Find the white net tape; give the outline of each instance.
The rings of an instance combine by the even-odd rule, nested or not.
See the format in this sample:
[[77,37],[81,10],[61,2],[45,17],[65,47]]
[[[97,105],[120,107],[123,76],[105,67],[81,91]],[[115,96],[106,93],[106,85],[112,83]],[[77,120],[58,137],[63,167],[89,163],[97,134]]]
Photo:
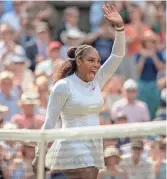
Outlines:
[[121,125],[121,124],[114,125],[100,126],[95,126],[79,128],[58,129],[40,130],[4,130],[0,130],[0,140],[4,140],[23,141],[27,141],[25,140],[37,142],[41,141],[42,137],[45,142],[50,142],[59,139],[73,140],[78,139],[87,139],[99,137],[107,138],[126,137],[144,136],[148,135],[161,134],[166,134],[166,121],[157,121],[155,122],[135,123]]
[[43,179],[44,177],[45,150],[46,144],[46,143],[51,142],[55,140],[62,139],[70,140],[81,139],[86,139],[102,137],[103,138],[109,138],[130,137],[142,136],[157,135],[162,135],[166,134],[166,121],[156,121],[156,122],[134,123],[120,125],[122,124],[115,125],[99,126],[95,126],[79,128],[58,129],[42,130],[7,130],[1,129],[0,132],[0,141],[4,140],[15,141],[25,141],[40,142],[40,153],[39,160],[38,173],[37,178],[39,179]]

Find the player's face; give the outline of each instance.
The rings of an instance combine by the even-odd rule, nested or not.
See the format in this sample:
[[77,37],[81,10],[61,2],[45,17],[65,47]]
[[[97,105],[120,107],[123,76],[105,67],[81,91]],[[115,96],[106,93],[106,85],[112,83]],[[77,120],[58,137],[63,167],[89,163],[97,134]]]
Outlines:
[[85,55],[84,59],[79,59],[78,64],[78,71],[80,74],[80,75],[85,82],[88,82],[93,80],[95,76],[101,65],[100,62],[100,58],[99,54],[96,49],[92,48],[88,51],[88,52],[86,56]]

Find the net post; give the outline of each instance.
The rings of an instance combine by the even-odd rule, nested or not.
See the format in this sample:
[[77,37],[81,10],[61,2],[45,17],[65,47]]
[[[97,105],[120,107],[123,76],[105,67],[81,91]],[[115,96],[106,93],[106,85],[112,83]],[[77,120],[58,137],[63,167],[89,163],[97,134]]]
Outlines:
[[44,130],[41,131],[40,139],[39,156],[38,168],[37,173],[37,179],[45,179],[45,169],[44,171],[45,165],[45,146],[46,148],[45,135]]

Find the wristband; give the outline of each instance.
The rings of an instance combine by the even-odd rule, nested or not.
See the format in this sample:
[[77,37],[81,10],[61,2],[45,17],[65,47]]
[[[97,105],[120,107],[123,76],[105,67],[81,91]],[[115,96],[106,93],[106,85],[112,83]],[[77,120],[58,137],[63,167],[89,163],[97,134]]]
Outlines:
[[124,30],[124,26],[120,27],[115,27],[116,31],[123,31]]

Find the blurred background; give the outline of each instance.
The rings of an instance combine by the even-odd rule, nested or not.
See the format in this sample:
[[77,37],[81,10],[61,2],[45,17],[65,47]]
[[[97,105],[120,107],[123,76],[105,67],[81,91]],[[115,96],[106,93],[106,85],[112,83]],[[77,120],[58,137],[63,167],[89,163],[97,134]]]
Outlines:
[[[104,87],[103,92],[105,103],[100,113],[100,119],[101,125],[109,125],[140,122],[166,120],[166,1],[59,1],[0,1],[0,128],[5,129],[40,129],[44,121],[49,94],[53,84],[52,76],[61,60],[67,60],[67,51],[69,47],[84,44],[89,44],[96,48],[100,55],[102,64],[106,61],[111,52],[114,40],[114,28],[103,17],[102,5],[106,3],[111,5],[114,4],[124,21],[125,25],[127,54],[113,76]],[[22,144],[9,141],[0,141],[0,177],[16,179],[25,178],[33,178],[31,163],[34,156],[34,143],[26,143]],[[166,171],[166,136],[148,136],[139,139],[144,143],[144,148],[141,152],[145,159],[150,159],[151,165],[155,167],[148,179],[152,178],[151,174],[158,179],[165,179]],[[131,138],[122,138],[118,139],[104,140],[104,147],[112,146],[121,150],[121,156],[131,152]],[[47,177],[55,178],[56,176],[49,173]],[[137,173],[144,173],[140,168]],[[24,163],[24,167],[21,167],[20,163]],[[61,124],[61,118],[58,125],[58,128]]]

